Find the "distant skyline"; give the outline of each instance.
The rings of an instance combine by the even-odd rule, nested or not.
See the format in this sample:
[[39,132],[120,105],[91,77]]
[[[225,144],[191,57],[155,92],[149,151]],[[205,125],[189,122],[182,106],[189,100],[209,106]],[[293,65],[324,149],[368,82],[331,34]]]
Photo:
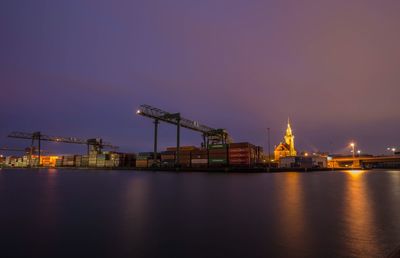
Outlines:
[[[34,1],[1,1],[0,6],[0,93],[0,146],[23,147],[30,145],[29,141],[7,139],[7,134],[12,131],[41,131],[45,134],[85,138],[100,137],[121,147],[121,151],[151,151],[153,142],[153,125],[151,121],[134,113],[140,104],[152,105],[217,128],[226,128],[235,141],[247,141],[267,147],[267,128],[271,128],[271,147],[283,140],[288,116],[290,118],[298,151],[327,151],[337,153],[350,153],[349,143],[354,140],[364,153],[384,154],[387,147],[400,147],[400,117],[399,113],[400,79],[400,1],[347,0],[326,1],[310,0],[300,1],[186,1],[182,0],[158,1],[50,1],[38,0]],[[160,149],[176,144],[175,127],[161,123],[159,137]],[[85,151],[85,147],[44,143],[44,149],[59,153]],[[196,133],[182,129],[181,145],[200,145],[201,137]]]

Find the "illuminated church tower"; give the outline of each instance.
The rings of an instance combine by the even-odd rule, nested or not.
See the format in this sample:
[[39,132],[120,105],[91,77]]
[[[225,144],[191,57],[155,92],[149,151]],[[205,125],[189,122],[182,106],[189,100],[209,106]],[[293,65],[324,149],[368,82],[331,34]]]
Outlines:
[[296,156],[297,154],[294,143],[294,136],[291,128],[290,121],[288,118],[288,122],[285,136],[284,137],[284,142],[282,142],[276,147],[274,152],[275,160],[279,160],[280,158],[288,156]]
[[293,135],[290,123],[290,121],[288,118],[288,123],[286,131],[286,135],[284,137],[285,142],[289,147],[289,156],[296,156],[297,153],[296,152],[294,144],[294,135]]

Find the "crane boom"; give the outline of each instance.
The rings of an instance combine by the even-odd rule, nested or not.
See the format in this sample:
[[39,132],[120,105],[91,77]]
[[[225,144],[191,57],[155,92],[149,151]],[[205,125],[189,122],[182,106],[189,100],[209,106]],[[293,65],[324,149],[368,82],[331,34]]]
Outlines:
[[199,123],[199,122],[185,118],[181,117],[179,113],[171,113],[149,105],[140,105],[137,111],[137,114],[157,120],[161,121],[175,125],[179,125],[182,127],[195,131],[199,132],[208,137],[209,136],[220,137],[220,141],[229,141],[230,139],[229,135],[225,129],[216,129]]
[[37,145],[39,159],[40,161],[41,151],[41,141],[45,141],[65,143],[76,144],[83,144],[87,145],[88,149],[88,154],[92,152],[98,153],[101,152],[102,148],[107,147],[114,149],[119,148],[108,143],[104,142],[100,138],[96,138],[85,140],[75,137],[58,137],[45,135],[38,131],[38,132],[29,133],[23,132],[13,132],[8,135],[8,137],[13,138],[24,139],[31,140],[33,145],[36,139],[38,143],[38,147]]
[[[33,147],[28,147],[24,149],[14,148],[4,147],[0,147],[0,151],[15,152],[21,152],[32,153],[36,153],[36,149]],[[41,149],[41,153],[49,153],[48,151],[42,150]]]
[[[45,141],[57,142],[75,144],[89,144],[93,142],[93,139],[86,140],[75,137],[68,137],[50,136],[42,134],[39,132],[30,133],[22,132],[13,132],[8,135],[8,137],[13,138],[26,139],[35,140],[40,138],[40,140]],[[103,142],[100,138],[99,141],[103,147],[117,148],[118,147],[114,146],[107,142]]]

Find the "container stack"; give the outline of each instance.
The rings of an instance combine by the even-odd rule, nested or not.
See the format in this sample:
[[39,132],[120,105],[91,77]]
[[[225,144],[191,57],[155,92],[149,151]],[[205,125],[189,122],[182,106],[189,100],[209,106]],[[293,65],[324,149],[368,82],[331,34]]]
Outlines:
[[39,166],[39,160],[37,156],[31,156],[33,157],[29,159],[28,157],[28,160],[26,161],[26,165],[31,166]]
[[57,160],[56,158],[55,166],[58,167],[62,167],[63,165],[63,156],[60,156]]
[[82,155],[75,155],[75,166],[77,167],[81,167],[82,165]]
[[90,153],[92,154],[89,154],[88,162],[88,166],[91,167],[96,167],[97,165],[97,154]]
[[152,164],[153,163],[148,161],[151,160],[153,160],[154,154],[155,153],[149,152],[141,152],[137,155],[136,160],[136,167],[141,168],[146,168],[151,166]]
[[105,160],[105,167],[108,168],[113,168],[114,167],[114,163],[113,160],[109,159],[111,160]]
[[115,167],[119,167],[121,163],[121,155],[119,153],[111,152],[110,155],[110,160],[111,160],[113,165],[111,166]]
[[136,160],[136,167],[139,168],[147,168],[148,166],[148,159],[143,159],[138,157]]
[[176,152],[174,151],[165,151],[160,153],[161,155],[161,166],[166,167],[174,167],[175,163],[175,156]]
[[256,162],[256,147],[253,145],[247,142],[242,142],[244,143],[233,143],[229,145],[229,164],[232,166],[251,166],[255,164]]
[[119,166],[122,167],[135,167],[136,163],[136,155],[131,153],[124,153],[126,154],[121,154],[119,160],[120,160],[119,163],[120,163]]
[[[197,150],[199,149],[195,146],[180,146],[180,148],[179,148],[181,152],[184,151],[192,151]],[[168,151],[172,151],[176,152],[177,148],[175,147],[167,147],[166,150]]]
[[49,167],[53,166],[52,162],[51,161],[51,157],[49,156],[42,156],[41,159],[41,165],[45,167]]
[[97,154],[96,159],[96,167],[101,167],[99,168],[105,167],[106,159],[106,154]]
[[[179,166],[184,167],[191,167],[191,153],[198,150],[198,148],[194,146],[181,146],[179,149]],[[162,161],[162,165],[165,166],[173,166],[175,165],[177,148],[175,147],[166,147],[167,151],[164,154],[165,161],[166,162]]]
[[81,162],[81,167],[88,167],[89,165],[89,156],[87,155],[82,155]]
[[29,161],[28,160],[26,164],[28,165],[35,166],[39,166],[39,160],[37,156],[35,156],[31,158],[29,163]]
[[227,144],[215,144],[213,145],[209,145],[208,148],[208,156],[209,166],[212,167],[217,167],[226,166],[228,163],[228,151]]
[[121,159],[121,155],[118,153],[113,152],[109,152],[107,158],[105,162],[105,166],[108,168],[117,167],[119,167],[121,163],[122,165]]
[[5,160],[5,165],[8,166],[12,167],[13,165],[14,163],[15,165],[15,160],[18,158],[14,156],[7,156]]
[[206,149],[201,149],[203,150],[196,150],[192,151],[191,156],[191,166],[194,168],[206,168],[208,165],[208,153]]
[[72,167],[76,164],[74,164],[75,158],[73,155],[68,155],[70,156],[63,156],[63,160],[62,165],[64,167]]
[[16,167],[24,167],[28,166],[28,162],[26,158],[25,160],[24,157],[21,157],[17,158],[17,159],[14,165]]
[[182,167],[190,167],[191,165],[191,150],[180,150],[179,157],[179,166]]

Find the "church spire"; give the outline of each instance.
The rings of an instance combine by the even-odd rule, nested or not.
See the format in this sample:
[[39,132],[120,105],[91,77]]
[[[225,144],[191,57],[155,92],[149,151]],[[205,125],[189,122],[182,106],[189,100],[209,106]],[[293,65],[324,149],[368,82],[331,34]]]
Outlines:
[[290,118],[288,118],[287,123],[287,127],[286,132],[284,136],[284,142],[282,142],[276,147],[274,153],[276,161],[283,157],[290,156],[296,156],[297,152],[295,148],[294,138],[295,138],[294,134],[293,134],[290,122]]
[[290,119],[288,116],[288,121],[286,133],[286,136],[291,136],[292,135],[292,131],[290,123]]
[[294,136],[291,127],[290,120],[288,117],[288,122],[287,126],[286,135],[284,137],[285,143],[288,145],[289,149],[289,155],[292,156],[296,156],[297,153],[296,152],[294,144]]

